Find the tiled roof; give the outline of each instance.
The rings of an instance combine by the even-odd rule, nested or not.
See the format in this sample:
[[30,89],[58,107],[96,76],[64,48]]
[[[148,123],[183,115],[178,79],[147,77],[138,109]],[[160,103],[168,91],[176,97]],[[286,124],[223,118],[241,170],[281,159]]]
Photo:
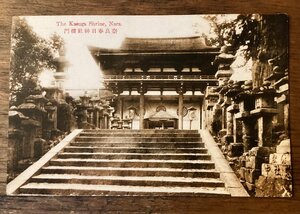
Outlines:
[[171,51],[198,51],[211,48],[211,47],[206,46],[205,41],[203,38],[199,37],[182,37],[178,38],[125,38],[125,39],[122,44],[120,49],[122,50],[135,51],[140,51],[144,50],[151,51],[166,51],[164,50]]
[[91,51],[99,51],[104,53],[109,52],[130,52],[134,53],[145,52],[191,52],[218,52],[219,48],[212,47],[205,45],[205,39],[201,37],[179,37],[177,38],[125,38],[121,45],[119,49],[109,49],[93,47],[89,47]]

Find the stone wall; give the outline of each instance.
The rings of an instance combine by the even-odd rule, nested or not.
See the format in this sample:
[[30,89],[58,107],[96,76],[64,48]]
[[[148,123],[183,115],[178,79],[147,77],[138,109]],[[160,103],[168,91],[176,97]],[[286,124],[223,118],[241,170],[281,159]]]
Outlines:
[[269,159],[268,163],[263,163],[261,167],[261,176],[257,179],[255,184],[256,188],[256,192],[255,196],[262,197],[292,197],[292,181],[291,158],[290,141],[291,140],[287,139],[282,141],[276,148],[276,152],[269,155],[268,159]]

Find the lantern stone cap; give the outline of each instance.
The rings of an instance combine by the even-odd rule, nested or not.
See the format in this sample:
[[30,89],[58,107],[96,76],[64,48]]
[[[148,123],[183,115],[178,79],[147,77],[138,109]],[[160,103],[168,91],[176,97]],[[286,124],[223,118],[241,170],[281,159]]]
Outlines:
[[18,110],[22,111],[27,110],[33,110],[42,112],[46,112],[45,110],[37,106],[36,104],[32,103],[24,103],[18,106]]
[[249,111],[242,111],[244,112],[240,112],[235,114],[235,118],[239,120],[249,119],[251,116]]
[[233,70],[231,69],[227,70],[218,70],[215,75],[216,78],[220,78],[225,77],[226,78],[227,76],[227,78],[231,76],[233,74]]
[[28,100],[36,100],[41,101],[45,103],[48,102],[48,99],[46,98],[42,95],[31,95],[25,98],[26,102]]
[[262,87],[257,90],[255,90],[253,94],[255,94],[253,95],[257,97],[264,96],[276,96],[278,94],[274,88],[264,88]]
[[98,97],[93,97],[89,100],[92,101],[100,101],[100,98]]
[[33,109],[37,108],[36,104],[35,104],[31,102],[27,102],[27,103],[20,104],[18,107],[18,109]]
[[232,88],[234,89],[230,89],[224,94],[229,97],[233,97],[237,95],[237,94],[241,92],[241,89],[240,89]]
[[42,90],[49,91],[62,91],[60,88],[54,85],[50,86],[47,86],[42,88]]
[[244,85],[243,84],[242,89],[247,90],[251,90],[253,87],[249,85]]
[[277,114],[278,112],[278,110],[274,108],[258,108],[260,109],[255,109],[251,111],[250,110],[251,115],[261,116],[269,114]]
[[244,82],[244,85],[249,85],[250,86],[251,85],[252,87],[253,81],[252,80],[248,80]]
[[83,98],[87,99],[92,97],[88,96],[90,95],[85,94],[84,96],[80,96],[81,100]]
[[18,108],[16,106],[12,106],[8,109],[11,110],[16,110]]
[[24,116],[24,114],[22,114],[22,113],[15,110],[10,110],[8,114],[10,118],[11,117],[19,117],[21,119],[27,119],[30,117]]

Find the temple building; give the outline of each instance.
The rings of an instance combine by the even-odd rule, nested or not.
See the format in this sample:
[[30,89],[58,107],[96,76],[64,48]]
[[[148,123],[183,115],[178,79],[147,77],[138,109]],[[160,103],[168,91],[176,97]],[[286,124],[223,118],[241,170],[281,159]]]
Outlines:
[[[255,196],[262,197],[292,197],[292,181],[289,130],[288,69],[277,59],[271,59],[272,63],[259,61],[251,68],[245,59],[240,65],[237,58],[226,45],[220,48],[208,47],[202,37],[187,37],[185,38],[126,38],[119,49],[107,49],[96,47],[89,47],[91,53],[98,64],[105,88],[99,91],[99,96],[92,97],[86,92],[76,100],[67,94],[62,96],[60,86],[64,79],[63,66],[58,68],[55,77],[57,83],[55,88],[44,88],[45,96],[39,91],[27,98],[23,104],[10,108],[10,152],[8,168],[10,173],[10,182],[7,188],[7,194],[94,195],[132,195],[242,197]],[[263,66],[266,78],[249,78],[249,71],[260,71]],[[24,171],[19,173],[30,164],[29,160],[36,158],[44,156]],[[72,132],[61,141],[61,135]],[[61,58],[60,63],[65,64]]]
[[131,121],[130,128],[135,129],[201,129],[206,127],[204,109],[204,95],[207,87],[219,85],[215,75],[218,67],[214,63],[216,56],[220,53],[218,48],[206,46],[204,38],[198,37],[180,37],[178,38],[125,38],[119,49],[109,49],[94,47],[89,48],[94,58],[98,64],[103,76],[105,86],[117,96],[113,106],[115,110],[114,116],[121,120],[125,120],[129,119]]

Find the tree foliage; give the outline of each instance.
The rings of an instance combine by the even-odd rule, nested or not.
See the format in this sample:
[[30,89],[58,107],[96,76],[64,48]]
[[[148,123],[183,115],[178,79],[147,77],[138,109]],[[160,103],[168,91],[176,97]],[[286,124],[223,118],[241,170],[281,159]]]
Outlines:
[[226,45],[231,47],[234,52],[242,46],[249,51],[249,56],[255,59],[258,58],[259,53],[263,52],[267,53],[267,58],[270,58],[284,54],[287,50],[288,31],[287,16],[283,14],[269,15],[250,14],[246,15],[237,15],[235,19],[226,19],[226,15],[208,15],[204,17],[210,22],[212,31],[210,36],[207,37],[207,41],[212,45],[221,46]]
[[206,39],[207,44],[211,46],[215,46],[220,47],[226,45],[230,45],[232,42],[234,32],[235,33],[234,29],[236,24],[234,19],[226,19],[226,15],[225,14],[222,14],[218,15],[207,15],[203,17],[210,23],[211,27],[211,31],[209,35],[204,35]]
[[59,49],[63,44],[62,40],[58,35],[54,35],[48,40],[42,38],[38,36],[28,24],[24,18],[17,17],[14,20],[12,32],[11,45],[11,64],[10,87],[10,105],[19,105],[28,95],[33,94],[38,86],[38,76],[42,71],[46,69],[55,70],[57,66],[55,62],[55,57]]
[[206,37],[207,41],[210,45],[221,46],[225,45],[230,47],[233,52],[237,51],[238,49],[242,49],[246,60],[251,59],[253,60],[252,77],[254,87],[260,87],[262,84],[265,78],[272,74],[274,65],[283,73],[285,72],[288,66],[288,62],[287,58],[288,54],[288,19],[286,15],[282,14],[269,15],[251,14],[246,15],[237,15],[235,19],[228,20],[225,15],[209,15],[205,17],[210,23],[212,31],[210,35]]

